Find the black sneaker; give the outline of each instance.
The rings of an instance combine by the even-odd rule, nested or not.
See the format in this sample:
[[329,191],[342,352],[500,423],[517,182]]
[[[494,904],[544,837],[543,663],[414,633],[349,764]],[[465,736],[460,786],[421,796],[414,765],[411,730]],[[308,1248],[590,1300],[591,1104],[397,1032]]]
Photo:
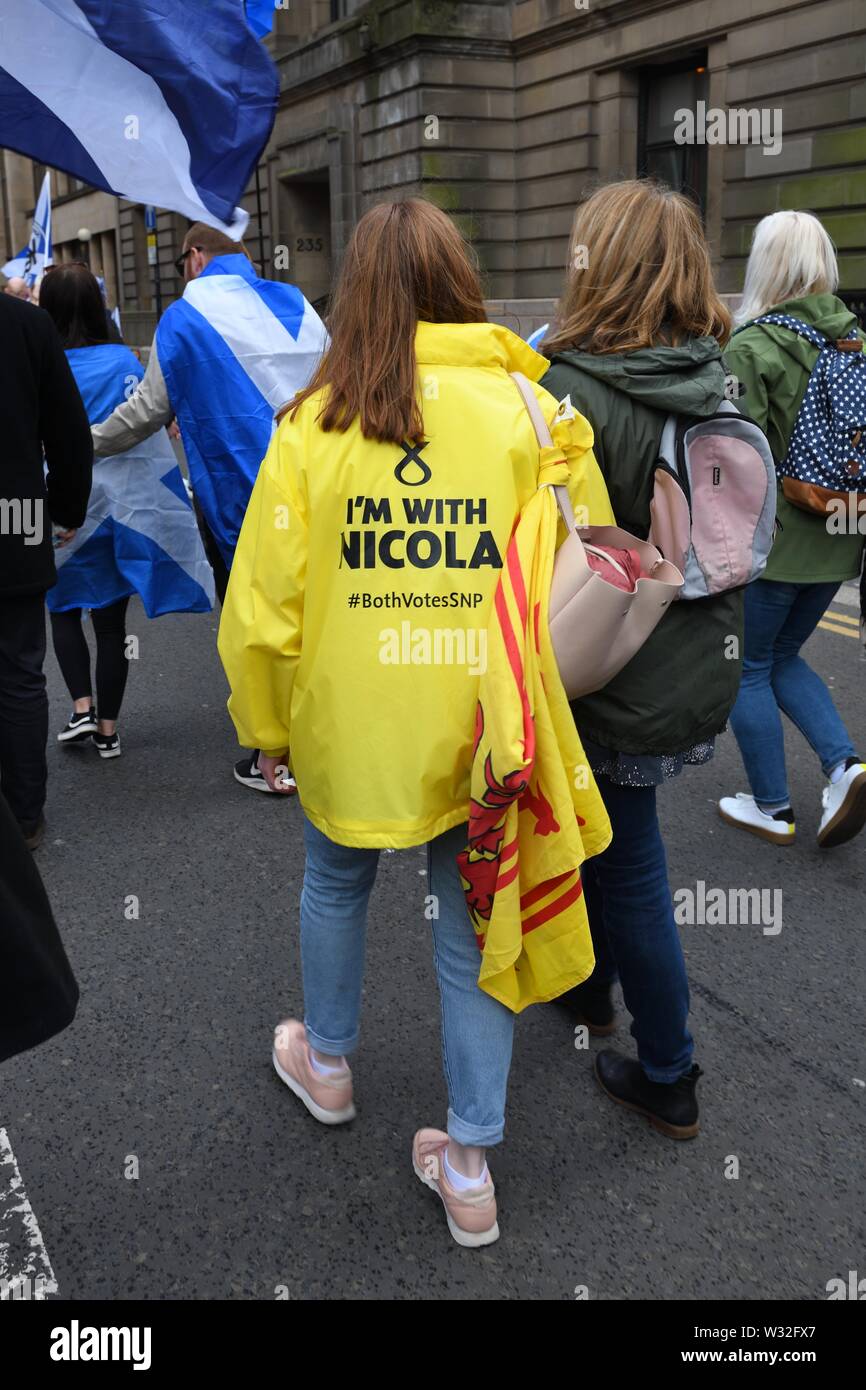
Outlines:
[[121,756],[121,747],[118,733],[116,731],[112,734],[102,734],[95,732],[92,737],[94,745],[102,758],[115,758]]
[[612,995],[612,984],[608,983],[596,984],[590,979],[559,996],[557,1002],[561,1004],[575,1024],[586,1026],[590,1035],[598,1037],[609,1036],[615,1032],[617,1027]]
[[63,744],[81,742],[86,740],[97,731],[96,710],[91,706],[90,710],[82,713],[72,712],[66,726],[57,734],[57,742]]
[[[234,765],[234,777],[240,783],[255,790],[271,794],[276,794],[268,784],[258,765],[259,750],[257,748]],[[290,774],[289,778],[292,792],[296,791],[296,784]]]
[[671,1138],[683,1140],[695,1137],[699,1131],[699,1113],[695,1090],[697,1081],[703,1073],[697,1064],[675,1082],[669,1084],[652,1082],[646,1075],[639,1062],[607,1049],[596,1054],[594,1068],[596,1077],[606,1094],[612,1099],[626,1108],[646,1117],[657,1130]]

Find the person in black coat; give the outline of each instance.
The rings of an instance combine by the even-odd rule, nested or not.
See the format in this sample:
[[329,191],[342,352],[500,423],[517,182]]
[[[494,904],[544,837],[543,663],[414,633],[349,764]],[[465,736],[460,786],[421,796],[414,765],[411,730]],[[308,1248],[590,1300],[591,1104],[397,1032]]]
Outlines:
[[56,581],[52,524],[66,534],[84,522],[91,487],[92,443],[87,416],[55,327],[44,310],[4,294],[0,298],[0,787],[31,848],[36,848],[44,831],[48,706],[43,669],[45,653],[44,594]]
[[0,794],[0,1062],[49,1039],[71,1023],[75,1015],[79,991],[56,926],[39,873],[3,796]]

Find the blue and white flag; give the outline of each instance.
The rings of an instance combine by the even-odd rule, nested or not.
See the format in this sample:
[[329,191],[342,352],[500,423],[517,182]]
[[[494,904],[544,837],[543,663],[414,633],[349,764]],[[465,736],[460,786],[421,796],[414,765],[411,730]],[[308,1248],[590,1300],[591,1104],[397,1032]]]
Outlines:
[[35,210],[29,243],[17,256],[2,267],[2,272],[7,278],[22,277],[31,288],[49,265],[53,264],[51,230],[51,207],[50,172],[46,172]]
[[[48,609],[101,608],[137,591],[149,618],[180,611],[207,612],[213,607],[215,590],[213,572],[207,560],[180,469],[164,429],[122,455],[94,460],[92,489],[86,519],[71,543],[54,551],[59,579],[47,596]],[[144,376],[140,362],[129,349],[116,343],[70,350],[67,355],[91,424],[101,423]]]
[[219,228],[240,239],[249,217],[237,204],[271,132],[279,91],[279,78],[271,58],[249,28],[239,0],[127,0],[0,0],[0,144],[125,198],[170,209]]
[[550,328],[550,324],[545,324],[530,335],[527,340],[528,345],[536,351],[540,351],[540,346],[548,332]]
[[181,431],[194,491],[226,564],[230,566],[251,492],[274,429],[275,414],[309,382],[329,341],[322,321],[297,287],[260,278],[246,255],[215,256],[198,277],[187,283],[182,298],[169,306],[159,323],[155,340],[158,359]]
[[273,25],[276,0],[243,0],[246,10],[247,22],[256,36],[261,39],[271,32]]

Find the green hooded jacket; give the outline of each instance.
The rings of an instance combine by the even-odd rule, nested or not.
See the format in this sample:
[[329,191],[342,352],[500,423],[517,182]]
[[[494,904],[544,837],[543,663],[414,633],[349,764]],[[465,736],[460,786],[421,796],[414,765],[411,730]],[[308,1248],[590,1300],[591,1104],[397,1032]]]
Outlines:
[[[708,599],[674,603],[647,642],[617,677],[600,691],[571,703],[579,734],[605,748],[627,754],[665,756],[683,752],[721,732],[737,694],[741,672],[743,592],[739,590]],[[569,395],[574,408],[586,416],[595,432],[594,452],[604,476],[617,522],[642,539],[648,535],[655,468],[666,414],[712,415],[725,397],[726,372],[719,343],[710,337],[691,340],[680,347],[662,346],[619,354],[593,355],[576,350],[557,352],[541,384],[560,401]]]
[[[735,333],[724,353],[731,372],[747,390],[739,406],[766,433],[777,464],[783,461],[818,350],[791,330],[775,325],[746,326]],[[825,517],[802,510],[789,502],[778,488],[777,513],[780,525],[763,579],[789,583],[837,582],[856,577],[860,571],[864,536],[829,533]],[[766,312],[789,315],[815,327],[832,339],[845,338],[858,321],[837,297],[828,293],[787,301]]]

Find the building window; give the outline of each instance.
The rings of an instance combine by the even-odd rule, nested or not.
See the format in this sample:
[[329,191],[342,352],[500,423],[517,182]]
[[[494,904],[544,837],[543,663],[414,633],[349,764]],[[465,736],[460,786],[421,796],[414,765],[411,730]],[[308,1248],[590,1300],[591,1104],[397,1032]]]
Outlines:
[[706,199],[707,145],[695,143],[676,143],[675,134],[678,124],[676,113],[683,110],[697,111],[697,102],[707,100],[708,84],[705,52],[696,52],[674,64],[644,68],[640,75],[637,174],[660,179],[677,191],[692,197],[703,211]]

